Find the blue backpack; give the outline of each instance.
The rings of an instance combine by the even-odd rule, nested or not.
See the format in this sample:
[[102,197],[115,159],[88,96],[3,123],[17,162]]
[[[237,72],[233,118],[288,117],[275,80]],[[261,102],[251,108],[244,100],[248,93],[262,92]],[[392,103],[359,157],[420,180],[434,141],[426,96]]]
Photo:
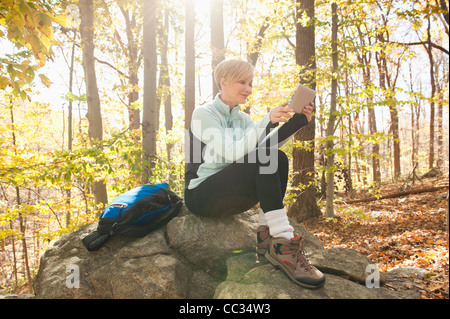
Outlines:
[[82,241],[85,247],[90,251],[98,250],[113,235],[119,235],[131,237],[141,237],[169,222],[174,217],[178,214],[182,205],[182,199],[173,192],[169,190],[167,183],[152,185],[146,185],[134,188],[120,195],[111,202],[102,213],[98,223],[97,230],[86,236]]

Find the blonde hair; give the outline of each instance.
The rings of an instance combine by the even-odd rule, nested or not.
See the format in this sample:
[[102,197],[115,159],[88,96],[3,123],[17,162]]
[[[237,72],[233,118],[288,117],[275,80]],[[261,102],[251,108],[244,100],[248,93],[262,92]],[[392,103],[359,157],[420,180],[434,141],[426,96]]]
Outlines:
[[253,65],[245,61],[240,60],[236,59],[228,59],[230,60],[225,60],[219,63],[216,67],[214,74],[214,78],[217,86],[221,91],[220,80],[224,78],[231,83],[237,81],[243,80],[253,76],[254,70]]

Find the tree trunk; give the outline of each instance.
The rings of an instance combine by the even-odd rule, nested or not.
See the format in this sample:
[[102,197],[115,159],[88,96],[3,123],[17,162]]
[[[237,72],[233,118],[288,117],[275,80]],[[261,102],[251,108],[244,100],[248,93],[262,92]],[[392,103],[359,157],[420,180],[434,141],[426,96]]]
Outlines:
[[143,162],[150,167],[143,167],[142,183],[148,183],[150,179],[154,160],[156,156],[156,141],[159,124],[159,111],[157,103],[157,48],[156,41],[157,25],[156,10],[158,0],[146,0],[144,3],[144,15],[143,38],[144,70],[143,119],[142,117],[142,144],[144,156],[147,161]]
[[[352,114],[348,114],[348,123],[347,127],[348,133],[348,152],[347,157],[348,177],[346,180],[346,192],[348,192],[351,198],[354,196],[353,183],[353,177],[352,179],[353,170],[352,153],[353,143],[352,118]],[[353,93],[353,86],[350,88],[349,73],[348,69],[345,69],[345,81],[344,85],[345,91],[345,96],[350,97]],[[347,48],[344,40],[343,43],[343,51],[344,56],[343,58],[345,62],[347,59]],[[347,102],[347,107],[349,107],[349,102]]]
[[411,115],[410,119],[411,139],[411,165],[414,169],[416,166],[417,159],[416,156],[416,132],[415,113],[415,109],[419,106],[415,106],[414,99],[412,95],[413,91],[414,93],[412,74],[412,66],[410,63],[409,68],[410,92],[411,96],[410,99],[410,107]]
[[[434,167],[434,150],[435,128],[435,104],[434,100],[436,92],[436,87],[434,67],[434,61],[432,52],[431,37],[431,19],[432,18],[428,17],[427,38],[427,44],[423,44],[426,50],[428,55],[430,64],[429,71],[430,75],[431,91],[430,114],[429,137],[429,142],[428,165],[429,170]],[[427,0],[427,7],[429,6],[429,2]]]
[[186,0],[185,9],[186,14],[185,31],[185,74],[185,129],[189,130],[192,114],[195,108],[195,46],[194,42],[195,20],[195,1],[191,0]]
[[[369,133],[374,136],[377,132],[377,128],[373,99],[373,89],[371,81],[371,58],[372,54],[370,51],[368,52],[361,51],[361,53],[357,55],[358,60],[362,66],[364,86],[367,93],[368,117],[369,129]],[[372,152],[371,156],[372,160],[372,174],[373,182],[379,184],[381,181],[381,177],[379,157],[379,143],[372,143]],[[366,46],[364,35],[359,25],[356,25],[357,30],[360,40],[362,48]],[[371,39],[369,36],[368,41],[368,45],[371,46]],[[363,179],[365,182],[365,175]]]
[[[29,291],[32,291],[32,281],[29,262],[28,253],[28,248],[26,240],[26,222],[24,217],[20,211],[18,215],[19,225],[19,229],[22,239],[21,238],[22,244],[22,246],[23,262],[25,266],[25,271],[27,282],[27,284]],[[20,192],[19,187],[15,187],[16,191],[17,205],[17,207],[20,207],[21,203],[20,198]]]
[[[444,141],[443,118],[443,99],[444,99],[440,81],[436,76],[436,94],[438,98],[437,126],[437,148],[438,154],[437,158],[436,165],[440,170],[444,165],[444,160],[445,156],[444,149]],[[438,74],[437,66],[436,68],[436,74]]]
[[265,31],[269,28],[270,24],[268,22],[268,18],[266,18],[263,24],[260,28],[256,37],[254,38],[256,39],[254,44],[250,45],[248,50],[247,57],[248,62],[249,62],[254,66],[256,66],[257,61],[260,55],[261,45],[262,47],[262,41],[265,36]]
[[[372,142],[372,152],[371,156],[372,160],[372,178],[374,183],[380,185],[381,181],[380,160],[379,159],[380,148],[378,143],[374,142],[373,144]],[[374,109],[374,106],[370,106],[368,109],[369,133],[373,136],[377,133],[376,117]]]
[[130,130],[138,130],[140,126],[140,110],[133,105],[139,98],[138,83],[139,85],[138,73],[140,64],[138,56],[138,46],[133,31],[136,27],[136,19],[133,13],[130,14],[129,10],[125,9],[119,2],[119,6],[125,21],[127,41],[127,50],[126,54],[128,61],[128,82],[129,88],[128,99],[128,103],[127,107],[129,120]]
[[[15,282],[15,286],[18,287],[18,280],[17,261],[16,247],[15,240],[15,236],[11,236],[11,240],[13,259],[13,273]],[[10,220],[10,228],[11,232],[15,232],[14,226],[13,224],[13,220]]]
[[[26,240],[25,232],[26,228],[24,218],[21,211],[19,209],[18,215],[20,236],[22,237],[22,246],[23,256],[28,288],[31,292],[32,288],[32,282],[28,258],[28,250]],[[9,103],[10,109],[11,129],[12,137],[12,141],[15,155],[17,155],[16,149],[17,149],[16,143],[15,126],[13,105],[11,98]],[[20,193],[20,189],[16,184],[15,188],[17,208],[20,209],[21,202]]]
[[332,71],[331,94],[331,99],[329,117],[326,133],[327,141],[326,145],[327,165],[326,176],[327,174],[326,203],[326,217],[329,218],[334,217],[334,148],[334,141],[332,137],[335,132],[334,126],[335,128],[336,115],[337,83],[338,62],[337,39],[337,5],[334,1],[331,5],[332,9],[332,38],[331,42],[332,52]]
[[[295,188],[300,187],[300,190],[296,190],[296,200],[289,209],[289,216],[295,219],[299,222],[319,215],[321,214],[315,199],[316,191],[314,185],[315,178],[314,155],[315,121],[314,118],[309,124],[294,135],[294,141],[298,142],[308,143],[308,147],[294,147],[293,152],[293,172],[294,174],[292,183]],[[314,0],[297,0],[296,23],[296,63],[301,66],[300,79],[300,83],[304,84],[315,90],[316,85],[315,72],[316,67],[315,52]],[[310,20],[305,26],[300,22],[303,15],[307,15]]]
[[[359,159],[360,157],[365,155],[364,147],[363,146],[361,137],[362,135],[360,130],[358,126],[360,120],[359,117],[359,113],[355,113],[354,115],[353,113],[354,119],[352,122],[354,126],[353,127],[355,134],[354,134],[357,141],[358,148],[358,152],[355,153],[355,160],[356,178],[358,183],[359,183],[363,180],[361,175],[361,168],[359,164]],[[352,114],[350,114],[351,118]]]
[[[80,0],[79,4],[80,8],[80,15],[81,19],[80,24],[81,41],[83,54],[83,60],[82,64],[84,69],[86,88],[86,93],[88,109],[87,116],[89,123],[88,134],[91,145],[102,149],[102,124],[101,109],[95,70],[93,28],[94,28],[93,0]],[[104,181],[95,181],[93,184],[93,190],[95,202],[97,206],[102,205],[107,205],[107,193]]]
[[377,39],[379,39],[381,49],[379,53],[377,51],[376,57],[379,74],[379,83],[389,107],[390,115],[390,130],[393,136],[392,140],[393,146],[393,154],[394,166],[393,179],[398,180],[401,175],[400,148],[399,121],[399,113],[395,101],[395,89],[396,83],[400,70],[401,61],[403,54],[400,55],[395,67],[391,63],[391,67],[388,71],[388,62],[386,50],[386,44],[389,43],[389,32],[387,26],[387,19],[384,14],[382,16],[386,30],[386,31],[377,35]]
[[[390,114],[391,118],[391,131],[393,135],[393,147],[394,169],[394,180],[398,180],[401,176],[401,172],[400,149],[400,145],[399,122],[399,113],[397,109],[397,106],[393,105],[389,105]],[[392,100],[394,94],[392,91],[390,94]]]
[[[211,36],[212,58],[212,69],[213,71],[218,64],[225,59],[224,35],[223,24],[223,0],[210,0],[210,20]],[[212,74],[213,98],[218,94],[218,87],[215,83],[214,74]]]
[[[68,112],[68,150],[72,152],[73,144],[73,100],[71,97],[69,101]],[[77,33],[74,29],[74,34],[72,48],[71,57],[71,61],[69,73],[69,92],[72,93],[73,85],[74,65],[75,59],[76,37]],[[71,220],[71,212],[70,208],[71,200],[71,188],[69,182],[69,186],[65,189],[66,193],[66,203],[67,207],[66,218],[66,226],[69,227]],[[71,179],[71,177],[68,178]]]
[[[160,98],[164,103],[165,125],[166,134],[172,130],[173,124],[172,107],[171,92],[170,87],[171,85],[169,73],[169,66],[167,53],[168,51],[169,22],[169,14],[168,9],[165,9],[163,26],[159,30],[159,38],[161,45],[161,55],[160,78],[160,84],[159,84],[161,93]],[[169,161],[171,157],[170,152],[172,145],[168,141],[166,144],[167,154]],[[158,103],[159,108],[160,103]]]
[[[68,150],[71,151],[73,146],[73,100],[72,97],[69,101],[68,112]],[[71,61],[69,73],[69,92],[72,93],[73,87],[74,64],[75,60],[75,54],[76,42],[75,44],[77,32],[73,30],[74,34],[71,55]]]
[[[261,45],[262,47],[262,41],[265,35],[266,30],[269,28],[268,18],[266,18],[263,24],[260,28],[255,38],[255,42],[253,43],[247,43],[248,47],[247,57],[247,61],[253,65],[255,67],[258,59],[260,55]],[[247,104],[243,107],[242,111],[248,114],[250,114],[251,110],[251,106]]]
[[[378,184],[381,183],[381,177],[379,157],[379,144],[375,142],[372,145],[372,151],[371,155],[372,161],[372,176],[373,182]],[[368,121],[369,132],[373,137],[377,132],[376,117],[373,102],[373,96],[370,92],[367,98],[368,104]],[[365,87],[367,91],[372,90],[371,86],[370,77],[370,59],[368,60],[364,55],[362,61],[364,61],[363,72]]]
[[386,199],[396,198],[405,196],[410,195],[419,194],[427,192],[434,192],[443,189],[447,188],[448,190],[449,186],[447,185],[443,185],[445,186],[438,186],[421,188],[411,189],[406,191],[402,191],[396,192],[389,194],[377,196],[373,196],[364,198],[345,201],[346,204],[351,204],[356,203],[367,202]]

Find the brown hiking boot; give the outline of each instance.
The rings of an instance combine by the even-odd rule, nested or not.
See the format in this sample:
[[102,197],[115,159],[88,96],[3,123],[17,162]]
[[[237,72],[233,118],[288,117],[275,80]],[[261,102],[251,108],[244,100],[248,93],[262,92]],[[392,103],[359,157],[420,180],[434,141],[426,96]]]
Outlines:
[[265,254],[266,259],[270,261],[274,265],[284,270],[291,280],[302,287],[309,288],[319,288],[325,283],[325,277],[321,272],[309,263],[308,259],[305,257],[303,249],[303,238],[297,235],[290,240],[279,237],[273,238]]
[[258,227],[257,232],[257,241],[256,252],[259,254],[264,255],[273,238],[270,234],[269,227],[267,226],[262,225]]

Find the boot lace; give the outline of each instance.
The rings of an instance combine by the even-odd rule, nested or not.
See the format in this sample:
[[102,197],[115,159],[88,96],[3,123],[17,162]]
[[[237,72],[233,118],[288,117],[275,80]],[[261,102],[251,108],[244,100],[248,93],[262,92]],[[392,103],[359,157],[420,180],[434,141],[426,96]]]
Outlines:
[[306,271],[312,270],[312,266],[307,258],[306,259],[304,248],[304,238],[305,237],[296,235],[292,240],[293,247],[293,256],[298,264]]

